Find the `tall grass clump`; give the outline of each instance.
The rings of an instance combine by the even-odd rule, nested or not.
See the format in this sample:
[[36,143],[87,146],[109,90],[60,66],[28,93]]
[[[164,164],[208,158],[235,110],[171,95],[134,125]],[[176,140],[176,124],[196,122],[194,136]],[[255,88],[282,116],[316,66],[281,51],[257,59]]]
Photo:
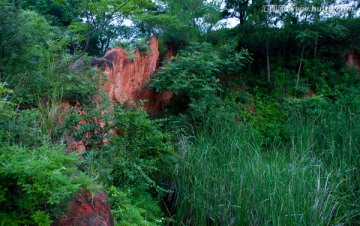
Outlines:
[[177,184],[177,208],[176,221],[183,225],[352,225],[360,223],[359,176],[360,118],[352,114],[344,106],[343,111],[336,108],[329,109],[319,114],[311,117],[295,106],[291,104],[288,118],[283,120],[286,125],[286,138],[265,147],[261,134],[249,125],[236,123],[230,115],[224,116],[223,120],[214,120],[210,117],[188,135],[179,136],[179,154],[181,159],[176,168],[175,177]]

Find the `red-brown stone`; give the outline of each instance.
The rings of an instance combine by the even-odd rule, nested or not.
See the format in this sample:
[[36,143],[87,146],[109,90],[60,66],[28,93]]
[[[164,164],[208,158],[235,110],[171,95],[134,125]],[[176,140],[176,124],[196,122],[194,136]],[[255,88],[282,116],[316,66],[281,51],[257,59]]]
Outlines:
[[82,191],[74,195],[70,203],[70,207],[65,217],[54,223],[53,226],[110,226],[114,225],[114,220],[110,208],[108,197],[104,190],[102,190],[93,196],[91,194],[89,191],[82,190]]

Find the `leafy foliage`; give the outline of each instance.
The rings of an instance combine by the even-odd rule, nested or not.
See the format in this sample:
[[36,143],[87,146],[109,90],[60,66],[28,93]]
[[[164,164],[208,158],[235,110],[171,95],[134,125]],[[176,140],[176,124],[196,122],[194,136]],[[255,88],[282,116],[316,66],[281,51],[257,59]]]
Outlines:
[[89,179],[82,173],[78,171],[76,166],[79,162],[79,157],[75,154],[66,154],[63,148],[58,146],[44,146],[34,149],[21,148],[1,143],[0,152],[0,160],[1,164],[0,171],[0,179],[2,182],[0,189],[1,197],[0,201],[1,205],[0,212],[2,224],[9,221],[17,224],[27,224],[34,222],[44,225],[50,225],[52,219],[60,214],[62,210],[66,207],[67,202],[76,191],[83,187],[89,188],[93,181]]
[[[73,57],[71,61],[75,61],[84,56],[88,49],[90,43],[95,44],[92,49],[95,50],[97,49],[104,53],[112,42],[117,38],[114,34],[116,34],[122,30],[121,24],[123,23],[126,18],[139,14],[154,6],[152,2],[148,0],[132,0],[128,1],[118,0],[82,0],[84,1],[75,2],[74,6],[78,9],[80,17],[75,20],[74,19],[69,27],[70,33],[74,40],[73,44],[76,50],[78,50],[78,55]],[[85,17],[85,20],[80,19]]]
[[76,112],[71,113],[64,128],[76,127],[67,135],[72,135],[76,139],[81,139],[85,144],[87,151],[83,153],[84,163],[81,167],[103,184],[110,197],[111,208],[118,225],[159,225],[163,220],[163,213],[160,209],[159,201],[156,197],[161,198],[165,191],[165,186],[170,177],[171,167],[174,163],[174,153],[169,134],[163,133],[160,128],[162,120],[150,120],[147,114],[143,110],[120,105],[112,107],[104,104],[95,109],[88,109],[86,114],[81,115]]
[[8,144],[16,144],[22,146],[34,147],[41,146],[44,142],[48,140],[46,135],[42,135],[41,127],[39,124],[39,113],[37,109],[15,110],[16,105],[14,101],[15,95],[13,91],[5,87],[6,84],[0,83],[0,142],[5,142]]
[[135,17],[136,26],[139,30],[139,32],[149,35],[154,35],[161,37],[161,41],[168,45],[175,47],[176,49],[181,48],[193,42],[197,42],[206,41],[209,34],[211,34],[213,29],[217,26],[220,19],[221,19],[219,10],[220,8],[220,3],[216,1],[192,0],[183,0],[179,1],[173,0],[168,0],[163,2],[167,4],[165,5],[160,1],[156,2],[155,7]]
[[44,16],[48,20],[46,21],[51,21],[52,25],[63,26],[68,26],[74,18],[76,18],[78,12],[74,9],[74,1],[56,0],[36,0],[38,1],[32,0],[26,1],[17,1],[17,7],[23,9],[34,11]]
[[165,223],[165,219],[157,201],[154,200],[151,195],[145,191],[137,190],[139,189],[129,188],[122,190],[117,187],[112,186],[106,189],[109,195],[109,199],[112,210],[115,220],[115,225],[137,225],[150,226],[161,225]]
[[233,73],[237,73],[250,59],[249,54],[244,50],[238,53],[232,50],[229,45],[225,45],[218,52],[210,43],[202,43],[196,44],[194,43],[181,52],[170,62],[166,62],[164,67],[153,77],[150,86],[158,91],[171,90],[175,92],[186,94],[191,97],[198,98],[207,93],[222,91],[219,78],[218,75],[222,73],[228,74]]
[[[45,66],[49,59],[49,52],[46,48],[51,44],[51,40],[54,35],[54,30],[42,16],[32,11],[18,11],[7,8],[3,8],[0,15],[3,22],[1,25],[0,48],[0,54],[1,58],[0,62],[2,75],[5,78],[10,75],[15,75],[20,76],[26,72],[30,72],[35,73],[39,71],[39,69]],[[35,30],[38,32],[33,32]]]
[[173,150],[171,144],[169,143],[170,139],[169,135],[162,133],[158,127],[158,122],[149,120],[146,114],[142,110],[128,109],[117,106],[110,124],[109,130],[106,133],[107,144],[98,149],[93,149],[85,154],[86,164],[91,173],[96,173],[104,183],[119,187],[128,186],[137,186],[144,189],[151,188],[161,189],[159,186],[166,178],[164,172],[168,172],[173,161]]

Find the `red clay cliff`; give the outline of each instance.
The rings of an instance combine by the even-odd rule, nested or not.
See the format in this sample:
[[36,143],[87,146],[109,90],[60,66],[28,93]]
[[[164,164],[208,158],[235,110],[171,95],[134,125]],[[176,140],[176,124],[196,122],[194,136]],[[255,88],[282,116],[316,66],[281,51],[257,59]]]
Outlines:
[[[133,52],[134,57],[130,58],[128,54],[124,49],[117,47],[107,52],[104,57],[92,59],[92,65],[98,69],[103,71],[107,78],[105,84],[103,84],[106,94],[117,103],[122,103],[127,102],[131,104],[145,100],[144,109],[149,112],[157,110],[166,102],[170,100],[173,92],[157,93],[153,90],[144,87],[148,82],[149,78],[154,74],[159,67],[159,58],[158,41],[154,36],[150,40],[149,53],[142,55],[138,49]],[[108,197],[103,189],[92,198],[89,191],[84,190],[74,195],[69,204],[69,209],[66,215],[53,224],[55,226],[66,226],[70,225],[87,226],[93,225],[100,226],[112,226],[114,223],[109,204]],[[83,140],[78,142],[69,142],[71,150],[81,152],[86,150]],[[86,114],[79,105],[71,106],[67,100],[62,103],[62,110],[67,111],[73,106],[80,114]],[[169,51],[169,57],[175,53]],[[98,122],[101,126],[101,121]]]
[[154,111],[161,107],[162,103],[169,101],[172,96],[172,92],[166,92],[161,94],[149,89],[144,88],[150,78],[159,67],[159,58],[158,41],[155,37],[151,37],[149,45],[149,53],[141,54],[139,50],[133,51],[134,59],[130,59],[128,54],[124,49],[117,47],[107,52],[104,57],[98,58],[94,58],[91,63],[97,68],[102,70],[107,77],[107,82],[103,85],[108,96],[117,103],[122,103],[126,102],[130,103],[138,102],[142,100],[147,100],[144,105],[145,110],[150,111]]

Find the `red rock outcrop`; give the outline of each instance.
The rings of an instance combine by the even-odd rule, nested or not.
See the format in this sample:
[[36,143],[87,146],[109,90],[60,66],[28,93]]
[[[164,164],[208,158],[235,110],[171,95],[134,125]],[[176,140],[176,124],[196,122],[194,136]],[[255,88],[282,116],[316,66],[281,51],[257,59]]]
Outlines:
[[154,36],[150,40],[150,54],[141,54],[139,50],[133,51],[134,59],[130,59],[128,54],[124,49],[117,47],[107,52],[104,57],[99,58],[95,58],[92,60],[92,64],[99,69],[101,69],[107,76],[108,81],[104,85],[105,91],[109,97],[118,103],[122,103],[126,102],[131,103],[137,102],[141,100],[148,100],[144,105],[145,110],[149,111],[153,111],[159,108],[163,102],[169,101],[172,96],[172,92],[167,92],[163,94],[156,93],[155,91],[144,88],[150,78],[159,67],[159,58],[158,41]]
[[84,191],[84,190],[74,195],[70,203],[70,208],[68,212],[65,217],[54,223],[53,226],[70,226],[74,225],[79,226],[110,226],[114,225],[114,220],[110,208],[108,197],[104,190],[102,190],[94,195],[93,198],[89,191]]
[[[104,86],[105,91],[111,99],[118,103],[122,103],[126,102],[131,104],[143,101],[143,108],[149,112],[153,112],[159,109],[164,103],[169,101],[174,94],[170,91],[162,93],[158,93],[151,89],[145,88],[145,86],[148,82],[150,77],[159,69],[159,58],[158,41],[155,37],[151,37],[149,44],[149,50],[147,54],[141,54],[139,50],[133,51],[133,56],[129,57],[129,55],[124,49],[117,47],[107,52],[104,57],[96,58],[92,59],[92,65],[103,72],[107,77],[106,83],[100,83],[99,86]],[[69,136],[68,141],[68,147],[70,151],[75,151],[80,153],[86,150],[86,143],[83,141],[73,142]],[[73,107],[80,114],[86,114],[78,103],[71,107],[68,101],[64,101],[62,104],[62,111],[64,112]],[[171,48],[170,47],[166,54],[167,58],[165,59],[169,60],[171,56],[175,56],[176,51]],[[75,70],[80,70],[82,63],[78,63],[71,67]],[[99,121],[100,127],[105,123],[100,120]],[[97,102],[101,102],[100,98],[95,101]],[[98,119],[95,118],[92,120],[97,121]],[[107,140],[104,140],[104,144],[106,144]],[[76,67],[80,64],[79,68]]]
[[346,63],[348,67],[355,67],[358,71],[360,74],[360,54],[357,54],[355,51],[351,50],[348,55],[347,59],[347,63]]

